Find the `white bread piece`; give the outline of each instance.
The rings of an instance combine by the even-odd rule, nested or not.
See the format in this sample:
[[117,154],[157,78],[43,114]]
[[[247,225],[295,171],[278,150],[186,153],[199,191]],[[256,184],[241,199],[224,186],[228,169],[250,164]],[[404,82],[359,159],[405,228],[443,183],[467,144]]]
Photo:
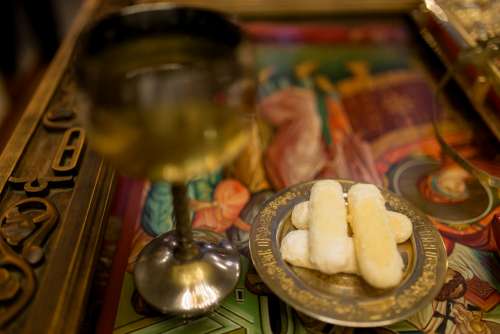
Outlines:
[[304,201],[295,205],[292,211],[291,220],[294,227],[298,229],[308,229],[309,213],[309,201]]
[[[391,229],[393,231],[397,244],[402,243],[409,239],[413,232],[411,220],[405,215],[401,213],[387,210]],[[308,229],[310,212],[309,205],[309,201],[305,201],[300,203],[295,206],[292,212],[291,220],[294,227],[298,229]]]
[[[280,249],[283,259],[290,264],[298,267],[302,267],[310,269],[317,269],[309,260],[309,245],[308,236],[309,232],[306,230],[294,230],[296,231],[291,231],[283,238]],[[354,248],[354,244],[352,238],[348,238],[349,242],[348,258],[346,267],[341,271],[344,273],[357,274],[358,272],[356,258]]]
[[316,268],[322,272],[332,274],[340,272],[346,268],[349,249],[349,245],[347,225],[347,210],[343,196],[343,191],[341,186],[337,181],[329,180],[322,180],[316,182],[311,189],[310,200],[309,241],[310,260]]
[[348,193],[348,204],[352,218],[351,225],[354,236],[354,243],[358,266],[360,273],[367,283],[375,287],[380,288],[390,288],[399,284],[402,278],[403,261],[397,249],[394,234],[391,229],[389,223],[388,215],[384,204],[384,200],[378,188],[373,185],[367,184],[357,184],[352,186]]
[[412,234],[413,230],[413,226],[409,218],[405,215],[401,213],[392,211],[387,211],[389,220],[389,224],[392,231],[394,235],[396,243],[402,243],[409,239]]
[[283,259],[287,262],[295,266],[302,267],[310,269],[316,269],[314,265],[310,262],[309,257],[309,249],[308,234],[309,234],[307,230],[294,230],[285,235],[281,243],[280,250]]

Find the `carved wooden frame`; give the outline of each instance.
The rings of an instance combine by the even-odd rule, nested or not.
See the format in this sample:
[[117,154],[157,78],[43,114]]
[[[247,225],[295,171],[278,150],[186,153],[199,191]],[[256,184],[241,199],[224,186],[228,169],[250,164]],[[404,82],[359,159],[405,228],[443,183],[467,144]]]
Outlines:
[[0,329],[10,333],[69,333],[76,332],[84,315],[84,309],[90,281],[101,238],[108,205],[113,188],[114,173],[92,152],[85,148],[85,131],[77,126],[74,99],[74,85],[69,64],[75,42],[82,28],[96,10],[98,2],[92,0],[85,2],[74,24],[8,142],[0,157]]

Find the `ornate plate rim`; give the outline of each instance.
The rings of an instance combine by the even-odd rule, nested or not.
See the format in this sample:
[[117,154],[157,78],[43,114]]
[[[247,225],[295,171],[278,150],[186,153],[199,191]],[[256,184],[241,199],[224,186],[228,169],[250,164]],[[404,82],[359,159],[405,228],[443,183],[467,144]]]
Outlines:
[[[352,303],[338,304],[338,297],[315,294],[300,286],[295,275],[290,274],[291,270],[281,257],[278,245],[280,226],[291,205],[298,204],[316,180],[297,184],[288,188],[281,190],[266,201],[253,221],[249,242],[249,246],[251,258],[257,272],[266,285],[281,299],[297,310],[321,321],[343,326],[356,327],[372,327],[385,326],[406,319],[435,298],[444,282],[447,269],[447,257],[443,241],[439,233],[425,214],[401,197],[385,189],[379,188],[391,208],[399,211],[403,207],[407,210],[406,214],[410,214],[414,231],[413,236],[417,254],[422,254],[416,258],[412,274],[394,289],[394,294],[378,302],[382,304],[386,301],[389,305],[388,310],[395,314],[389,317],[380,314],[387,314],[387,310],[381,311],[377,314],[371,314],[372,318],[365,320],[346,320],[345,314],[352,313],[355,308],[371,307]],[[349,187],[358,182],[338,179],[345,190]],[[382,307],[375,302],[371,308]],[[398,210],[396,203],[401,206]]]

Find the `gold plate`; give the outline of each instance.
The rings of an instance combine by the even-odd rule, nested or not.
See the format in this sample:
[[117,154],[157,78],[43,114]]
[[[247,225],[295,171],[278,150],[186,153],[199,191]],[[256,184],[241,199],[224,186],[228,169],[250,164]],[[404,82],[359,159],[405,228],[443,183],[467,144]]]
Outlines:
[[[296,267],[288,264],[281,258],[280,245],[283,236],[294,228],[290,222],[291,211],[296,204],[309,199],[310,189],[315,181],[311,181],[293,186],[278,193],[265,203],[253,223],[250,239],[250,252],[255,268],[266,285],[279,297],[298,311],[325,322],[352,327],[373,327],[387,325],[405,319],[433,300],[439,291],[444,282],[447,266],[447,257],[441,237],[428,218],[404,199],[386,190],[381,189],[388,209],[402,213],[409,217],[413,224],[413,234],[410,240],[397,246],[405,264],[403,279],[397,287],[383,290],[372,288],[359,276],[347,274],[326,275],[314,270]],[[339,180],[345,193],[356,182]]]

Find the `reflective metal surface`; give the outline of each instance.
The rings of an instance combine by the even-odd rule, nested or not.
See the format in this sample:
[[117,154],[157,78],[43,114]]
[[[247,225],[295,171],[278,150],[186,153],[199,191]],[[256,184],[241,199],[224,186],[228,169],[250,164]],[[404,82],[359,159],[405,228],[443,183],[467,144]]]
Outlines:
[[189,260],[180,260],[174,254],[178,244],[178,238],[175,231],[171,231],[155,239],[143,249],[135,266],[134,275],[136,287],[143,298],[151,305],[163,313],[189,317],[193,317],[211,311],[233,290],[237,283],[240,271],[239,254],[223,236],[209,231],[193,230],[194,243],[199,247],[198,254]]
[[[384,326],[404,319],[432,301],[439,291],[444,282],[447,266],[446,252],[440,235],[426,216],[404,199],[386,190],[381,189],[388,209],[402,213],[409,217],[413,224],[413,234],[410,240],[398,245],[398,249],[403,259],[404,265],[403,279],[399,285],[391,289],[377,289],[370,286],[359,276],[350,274],[327,275],[315,270],[295,267],[285,262],[280,253],[281,240],[293,227],[290,219],[291,211],[296,204],[309,199],[310,189],[314,183],[313,181],[292,186],[278,193],[266,202],[253,223],[249,243],[252,260],[259,275],[267,286],[278,296],[298,311],[322,321],[349,327],[371,327]],[[345,192],[355,183],[351,181],[339,180]]]

